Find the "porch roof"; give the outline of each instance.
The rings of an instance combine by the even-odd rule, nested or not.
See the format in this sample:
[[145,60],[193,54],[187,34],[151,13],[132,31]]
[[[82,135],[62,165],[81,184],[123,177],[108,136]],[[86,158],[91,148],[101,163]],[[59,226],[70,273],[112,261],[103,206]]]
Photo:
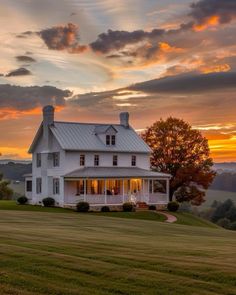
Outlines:
[[171,178],[170,174],[161,173],[143,169],[135,167],[84,167],[84,168],[73,171],[65,175],[64,176],[65,179],[82,178],[133,178]]

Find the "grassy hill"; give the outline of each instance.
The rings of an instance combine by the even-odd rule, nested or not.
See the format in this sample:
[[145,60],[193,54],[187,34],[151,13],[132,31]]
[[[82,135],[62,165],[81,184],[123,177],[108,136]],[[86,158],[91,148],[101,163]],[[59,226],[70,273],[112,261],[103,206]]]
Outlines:
[[109,217],[92,214],[62,213],[7,210],[0,210],[0,276],[1,294],[29,295],[46,294],[68,295],[72,294],[81,295],[92,294],[96,295],[117,294],[150,294],[154,295],[163,294],[235,294],[236,286],[236,275],[235,271],[236,259],[236,249],[235,245],[236,233],[226,230],[166,223],[149,220],[145,220]]

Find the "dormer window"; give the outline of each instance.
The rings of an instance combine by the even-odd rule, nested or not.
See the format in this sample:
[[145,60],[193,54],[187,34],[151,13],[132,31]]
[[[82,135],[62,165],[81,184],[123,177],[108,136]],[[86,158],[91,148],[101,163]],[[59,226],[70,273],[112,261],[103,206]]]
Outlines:
[[113,135],[111,137],[111,144],[114,146],[116,143],[116,137],[117,136]]
[[131,160],[131,166],[136,166],[136,156],[134,155],[132,155]]
[[106,145],[108,146],[113,145],[111,146],[115,146],[116,142],[116,135],[106,135]]
[[106,135],[106,145],[109,146],[110,144],[111,139],[110,141],[110,135]]

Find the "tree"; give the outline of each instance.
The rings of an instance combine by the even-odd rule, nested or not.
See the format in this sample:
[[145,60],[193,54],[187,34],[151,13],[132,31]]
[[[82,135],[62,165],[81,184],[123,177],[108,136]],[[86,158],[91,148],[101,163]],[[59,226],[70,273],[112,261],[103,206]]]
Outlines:
[[152,149],[151,162],[151,166],[154,171],[162,172],[171,174],[172,178],[170,182],[170,199],[171,201],[175,193],[178,202],[189,201],[195,205],[199,205],[204,201],[205,191],[212,182],[215,176],[215,172],[212,170],[213,162],[210,156],[210,151],[207,139],[197,130],[192,129],[190,125],[182,120],[170,117],[168,119],[155,122],[152,126],[148,127],[142,135],[142,137]]
[[9,186],[10,182],[5,180],[3,180],[3,174],[0,174],[0,200],[6,200],[11,199],[13,195],[13,191]]

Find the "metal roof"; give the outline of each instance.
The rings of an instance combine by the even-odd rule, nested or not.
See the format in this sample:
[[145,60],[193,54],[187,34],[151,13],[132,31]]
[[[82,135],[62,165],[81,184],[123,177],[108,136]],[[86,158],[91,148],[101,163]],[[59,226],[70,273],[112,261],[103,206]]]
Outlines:
[[[50,129],[57,140],[61,146],[65,150],[95,151],[108,152],[121,152],[150,153],[151,151],[150,147],[142,140],[140,136],[136,133],[132,127],[126,128],[122,125],[118,124],[98,124],[80,123],[58,122],[54,122],[54,124],[50,126]],[[105,130],[111,126],[117,131],[116,136],[116,142],[115,146],[106,146],[104,142],[95,134],[95,130],[97,130],[99,125],[101,130]]]
[[170,174],[161,173],[143,169],[135,167],[84,167],[84,168],[73,171],[63,176],[68,179],[79,178],[132,178],[171,178]]

